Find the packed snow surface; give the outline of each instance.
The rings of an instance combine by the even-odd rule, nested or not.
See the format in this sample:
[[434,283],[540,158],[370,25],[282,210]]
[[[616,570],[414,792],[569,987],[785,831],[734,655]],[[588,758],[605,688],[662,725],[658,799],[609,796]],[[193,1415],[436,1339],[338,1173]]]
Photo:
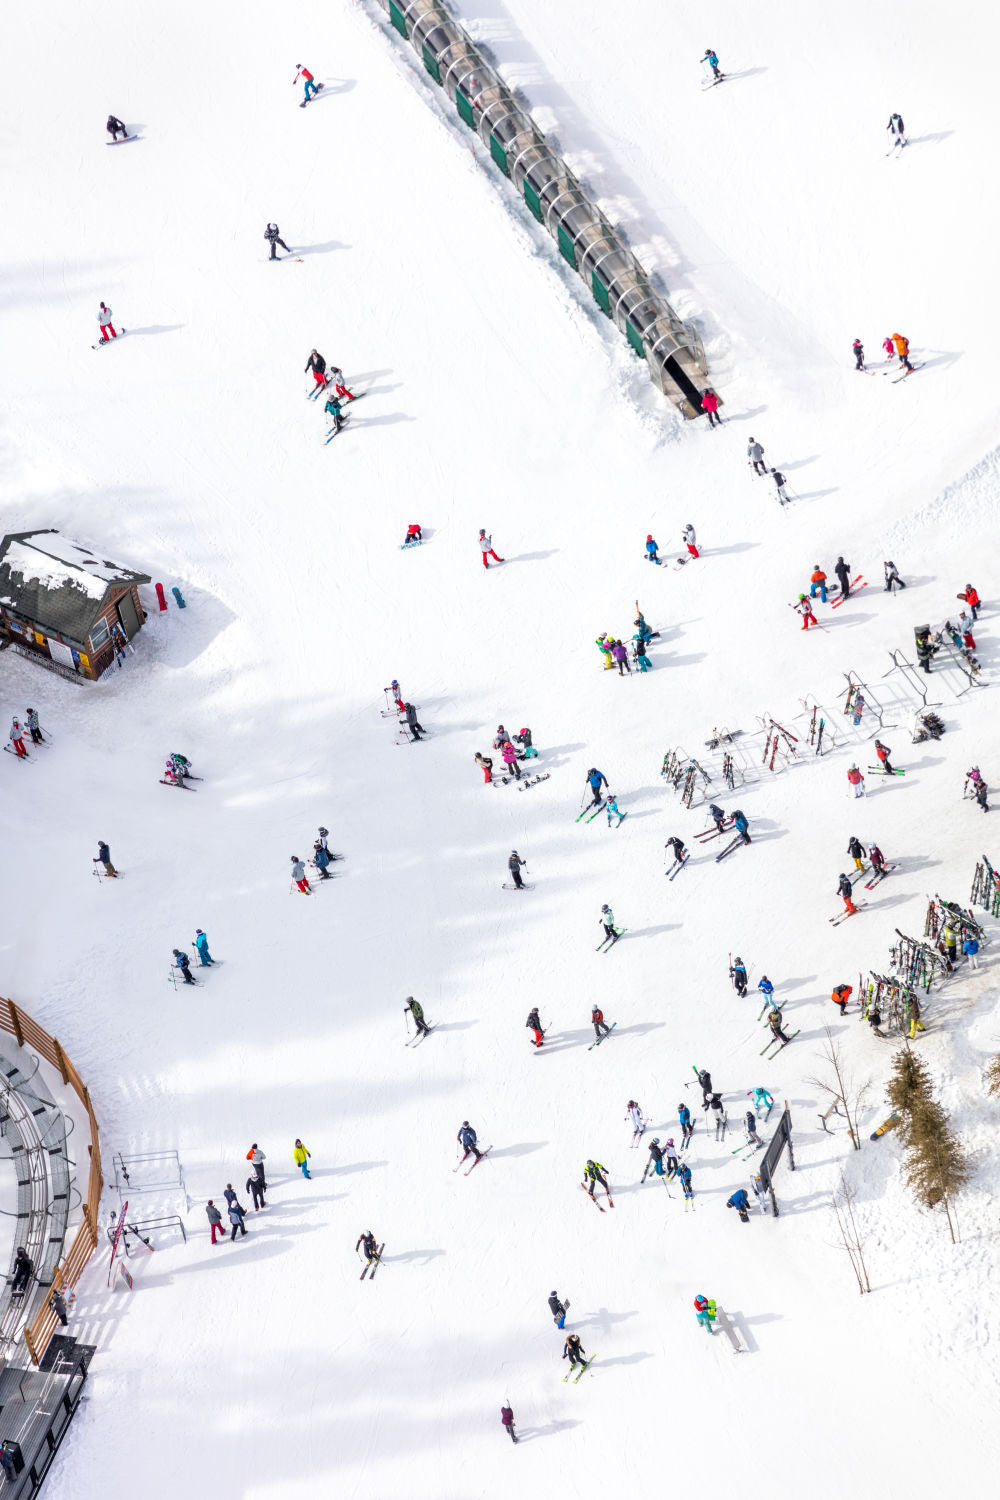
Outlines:
[[[993,954],[928,995],[920,1047],[975,1170],[959,1205],[960,1245],[903,1188],[894,1136],[870,1144],[894,1047],[830,1004],[831,987],[887,965],[895,927],[919,936],[929,894],[963,901],[993,825],[960,791],[969,764],[1000,779],[994,691],[931,678],[945,738],[911,746],[914,694],[887,672],[919,623],[941,624],[970,580],[987,604],[975,634],[986,679],[995,675],[997,232],[990,91],[970,85],[982,18],[923,5],[661,5],[649,0],[462,0],[458,11],[684,316],[700,326],[727,422],[718,432],[678,419],[376,5],[77,7],[58,1],[5,16],[4,531],[51,526],[183,593],[187,609],[150,612],[124,670],[102,686],[71,684],[5,652],[0,709],[38,707],[53,742],[0,774],[7,853],[0,986],[59,1038],[92,1090],[105,1154],[177,1149],[186,1172],[188,1244],[162,1236],[128,1292],[107,1292],[104,1253],[81,1285],[73,1327],[98,1345],[89,1394],[48,1483],[53,1500],[90,1500],[121,1479],[153,1496],[215,1484],[250,1500],[309,1494],[421,1500],[756,1485],[799,1496],[925,1497],[992,1475],[997,1465],[996,1112],[980,1081],[999,1034]],[[741,1222],[724,1204],[751,1171],[733,1152],[747,1090],[759,1084],[792,1110],[796,1171],[779,1170],[780,1217]],[[704,760],[724,806],[745,810],[754,842],[719,864],[658,770],[677,746]],[[655,1135],[678,1138],[677,1102],[694,1107],[693,1211],[647,1180],[623,1116],[637,1098]],[[818,1126],[825,1023],[857,1079],[874,1079],[860,1154]],[[271,1188],[245,1239],[211,1247],[203,1203],[244,1184],[251,1141],[266,1150]],[[872,685],[902,779],[868,778],[868,800],[848,799],[847,766],[874,764],[871,717],[856,731],[840,712],[849,669]],[[533,729],[540,785],[486,786],[473,760],[502,724]],[[899,865],[855,919],[830,927],[852,833]],[[788,606],[841,553],[868,587],[804,635]],[[316,346],[364,397],[330,446],[303,367]],[[860,1298],[829,1207],[841,1172],[854,1187],[874,1294]],[[658,635],[644,676],[604,671],[597,634],[632,635],[636,600]],[[289,855],[309,856],[318,825],[330,828],[337,878],[307,898],[289,890]],[[570,1386],[545,1301],[555,1287],[597,1365]],[[705,743],[719,724],[740,730],[755,777],[730,794]],[[220,962],[195,992],[167,984],[171,949],[192,947],[199,926]],[[795,1042],[769,1062],[755,985],[772,978]],[[627,819],[575,823],[590,765],[605,772]],[[795,733],[805,754],[773,775],[760,764],[762,715]],[[691,1065],[709,1066],[736,1133],[711,1140]],[[429,734],[410,746],[378,711],[393,676]],[[723,1304],[749,1352],[699,1330],[691,1303],[700,1291]],[[608,1166],[616,1205],[599,1214],[578,1186],[588,1156]],[[746,465],[751,434],[789,479],[790,507]],[[463,1118],[493,1150],[469,1177],[453,1172]],[[895,330],[908,335],[917,372],[899,385],[879,346]],[[182,793],[158,784],[164,755],[178,750],[202,779]],[[362,1283],[354,1241],[370,1227],[386,1250],[376,1280]],[[824,707],[837,743],[820,759],[807,746],[812,700]],[[421,1000],[435,1033],[406,1050],[406,996]],[[678,833],[695,853],[675,882],[664,880],[663,844]],[[326,87],[304,111],[291,81],[300,58]],[[628,933],[609,954],[596,953],[604,901]],[[101,298],[129,334],[92,350]],[[528,859],[529,893],[501,891],[511,849]],[[121,882],[89,878],[98,838],[108,839]],[[730,77],[704,93],[700,58],[710,43]],[[892,157],[884,125],[899,109],[912,144]],[[103,123],[111,109],[138,138],[110,150]],[[730,952],[753,967],[742,1002],[727,979]],[[276,220],[292,256],[267,263],[266,221]],[[550,1033],[536,1054],[523,1021],[536,1003]],[[617,1029],[589,1053],[594,1002]],[[908,589],[882,592],[882,559],[896,560]],[[689,520],[703,555],[674,570]],[[513,1449],[498,1422],[508,1397],[523,1441]],[[312,1152],[309,1182],[291,1161],[297,1135]],[[482,571],[479,527],[506,561]],[[418,551],[398,549],[411,521],[425,527]],[[853,338],[862,337],[872,373],[854,372]],[[643,561],[650,532],[668,566]]]

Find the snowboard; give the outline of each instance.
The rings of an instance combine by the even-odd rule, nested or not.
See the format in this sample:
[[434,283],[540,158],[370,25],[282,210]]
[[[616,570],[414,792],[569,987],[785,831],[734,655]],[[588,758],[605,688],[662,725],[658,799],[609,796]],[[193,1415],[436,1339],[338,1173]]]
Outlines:
[[100,339],[97,345],[90,346],[94,349],[98,349],[104,345],[116,342],[127,334],[127,329],[121,328],[117,330],[117,334],[115,339]]
[[898,1113],[894,1113],[886,1120],[874,1131],[870,1137],[870,1141],[875,1141],[889,1131],[894,1127],[899,1118]]

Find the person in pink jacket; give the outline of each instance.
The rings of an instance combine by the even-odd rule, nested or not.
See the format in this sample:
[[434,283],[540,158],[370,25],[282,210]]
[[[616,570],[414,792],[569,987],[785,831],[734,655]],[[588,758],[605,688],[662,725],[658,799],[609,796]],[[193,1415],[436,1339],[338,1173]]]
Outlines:
[[719,398],[710,387],[704,391],[701,406],[708,416],[710,426],[721,425],[722,420],[718,413]]
[[856,765],[852,764],[847,774],[847,778],[850,784],[854,789],[855,798],[865,795],[864,781],[864,777]]
[[506,770],[513,773],[515,779],[521,779],[516,747],[508,738],[501,747],[501,753]]

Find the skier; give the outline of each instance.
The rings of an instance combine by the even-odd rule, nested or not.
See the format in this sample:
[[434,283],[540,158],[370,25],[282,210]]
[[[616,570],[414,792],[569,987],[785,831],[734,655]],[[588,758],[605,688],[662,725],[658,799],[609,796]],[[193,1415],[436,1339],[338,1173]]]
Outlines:
[[885,859],[880,849],[877,845],[874,844],[869,847],[869,856],[874,874],[879,877],[883,877],[885,870]]
[[956,597],[965,601],[968,605],[970,609],[973,622],[976,622],[978,618],[978,610],[981,606],[981,601],[977,591],[971,584],[966,584],[964,592],[960,592]]
[[865,870],[864,857],[867,852],[864,847],[856,837],[852,835],[847,846],[847,851],[854,861],[855,865],[858,870],[863,872]]
[[745,996],[748,985],[748,977],[746,969],[740,956],[738,955],[730,967],[729,973],[737,995],[741,998]]
[[752,1145],[758,1150],[763,1144],[758,1135],[756,1129],[757,1118],[754,1110],[747,1110],[745,1114],[745,1133],[747,1145]]
[[296,856],[291,856],[291,879],[301,893],[306,894],[311,893],[311,888],[305,873],[305,863]]
[[890,560],[886,560],[883,564],[885,580],[885,587],[884,591],[893,592],[894,587],[905,588],[906,586],[899,574],[895,563]]
[[538,1008],[534,1007],[529,1013],[528,1017],[525,1024],[526,1028],[534,1031],[534,1044],[537,1048],[543,1046],[544,1036],[544,1032],[540,1020]]
[[26,718],[27,724],[32,740],[34,744],[44,743],[45,740],[40,727],[38,712],[30,707],[26,709]]
[[913,366],[909,358],[909,339],[898,333],[894,333],[892,337],[895,348],[901,364],[905,367],[907,374],[913,373]]
[[605,934],[605,941],[607,941],[613,946],[618,939],[618,935],[615,930],[614,925],[614,918],[612,909],[607,904],[603,904],[601,909],[600,920],[603,925]]
[[173,967],[177,968],[183,976],[184,983],[193,985],[197,983],[190,971],[190,960],[187,952],[183,953],[179,950],[172,950],[174,961]]
[[810,625],[816,626],[818,623],[812,610],[811,604],[805,595],[800,593],[794,609],[801,614],[803,621],[802,630],[807,630]]
[[592,1014],[591,1019],[595,1032],[595,1037],[598,1041],[609,1034],[611,1029],[606,1023],[604,1019],[603,1011],[595,1004],[592,1008]]
[[782,1017],[781,1010],[776,1007],[769,1012],[767,1020],[774,1040],[780,1042],[782,1046],[787,1045],[790,1039],[784,1032],[781,1025]]
[[864,356],[864,350],[860,339],[856,338],[853,342],[852,348],[856,362],[855,367],[857,371],[865,371]]
[[659,1144],[659,1138],[655,1136],[649,1144],[648,1149],[650,1159],[646,1169],[647,1174],[651,1167],[655,1174],[665,1180],[665,1170],[663,1164],[663,1152]]
[[645,1124],[641,1108],[637,1101],[630,1099],[627,1105],[627,1118],[631,1121],[633,1128],[633,1141],[640,1139],[645,1129]]
[[317,391],[311,394],[318,395],[318,391],[328,384],[328,378],[326,374],[326,360],[316,349],[312,349],[304,372],[312,371],[317,387]]
[[682,840],[678,837],[672,836],[667,841],[664,847],[672,850],[674,859],[677,864],[681,864],[688,856],[688,852]]
[[585,1368],[588,1362],[585,1358],[586,1351],[582,1345],[580,1335],[570,1333],[564,1346],[563,1359],[570,1358],[570,1375],[578,1362]]
[[857,908],[854,906],[852,898],[853,888],[850,880],[844,872],[839,875],[837,891],[843,898],[845,905],[845,910],[847,915],[856,914]]
[[404,1008],[404,1014],[409,1011],[415,1024],[417,1035],[429,1033],[431,1029],[426,1024],[422,1005],[410,995]]
[[696,542],[696,536],[695,529],[691,523],[687,523],[682,534],[682,538],[691,557],[698,559],[700,555]]
[[214,965],[214,961],[209,953],[207,936],[202,929],[196,929],[196,935],[194,941],[194,945],[197,951],[200,961],[202,967]]
[[722,424],[722,418],[718,413],[719,399],[717,394],[709,387],[703,394],[701,404],[702,408],[707,415],[710,427]]
[[850,590],[850,582],[849,575],[851,571],[851,565],[846,564],[842,556],[838,556],[837,562],[833,570],[838,579],[842,597],[846,596]]
[[685,1200],[693,1200],[694,1195],[692,1185],[691,1187],[692,1177],[691,1170],[688,1164],[685,1162],[679,1165],[676,1175],[681,1184]]
[[312,1155],[304,1145],[300,1138],[296,1138],[294,1143],[293,1152],[293,1159],[296,1165],[302,1171],[303,1177],[309,1180],[311,1176],[308,1166],[308,1160]]
[[851,995],[853,991],[853,987],[847,984],[841,984],[834,988],[830,997],[834,1003],[840,1006],[840,1012],[842,1016],[846,1013],[847,1008]]
[[554,1288],[548,1299],[548,1305],[552,1313],[555,1324],[561,1331],[564,1327],[567,1309],[559,1297],[556,1290]]
[[512,773],[516,780],[520,780],[520,770],[516,748],[508,738],[502,746],[501,753],[505,768],[508,772]]
[[112,323],[112,313],[102,300],[97,317],[101,334],[100,343],[107,343],[112,337],[116,339],[117,335]]
[[305,107],[311,97],[319,91],[324,85],[316,84],[310,71],[298,63],[297,70],[293,83],[294,87],[301,76],[304,82],[304,98],[300,107]]
[[259,1212],[261,1208],[266,1207],[265,1194],[265,1186],[259,1176],[253,1171],[246,1181],[245,1187],[252,1200],[255,1212]]
[[216,1232],[219,1230],[223,1243],[225,1239],[225,1231],[222,1224],[222,1216],[219,1210],[215,1205],[213,1200],[207,1200],[206,1213],[210,1224],[212,1245],[216,1244]]
[[329,834],[329,830],[323,826],[319,826],[317,831],[319,836],[319,843],[325,852],[330,853],[328,845]]
[[758,990],[766,1002],[770,1002],[773,994],[773,984],[765,974],[759,981],[757,986]]
[[697,1081],[702,1090],[703,1100],[703,1107],[707,1108],[709,1100],[713,1092],[711,1074],[706,1068],[697,1073]]
[[757,1087],[747,1093],[752,1096],[753,1100],[755,1114],[759,1115],[759,1109],[763,1103],[767,1114],[773,1105],[773,1097],[765,1088]]
[[625,816],[619,809],[615,795],[609,795],[606,802],[607,826],[612,827],[612,816],[616,816],[618,820],[617,826],[619,827]]
[[895,346],[891,336],[887,336],[882,343],[882,347],[887,357],[887,362],[892,363],[895,357]]
[[524,888],[520,873],[521,866],[526,868],[526,861],[520,858],[516,850],[513,850],[508,860],[508,868],[515,888],[519,890]]
[[666,1144],[663,1154],[666,1162],[666,1175],[668,1180],[676,1176],[679,1168],[679,1159],[673,1138],[668,1138]]
[[280,236],[278,224],[269,222],[266,227],[264,238],[269,242],[270,248],[270,254],[269,259],[273,261],[279,258],[276,252],[276,246],[279,245],[288,253],[290,253],[289,248]]
[[658,550],[658,545],[651,534],[647,534],[645,543],[646,559],[659,565],[660,561],[657,554]]
[[716,1304],[714,1300],[709,1300],[702,1294],[698,1294],[694,1300],[697,1322],[703,1327],[711,1334],[715,1334],[711,1324],[716,1318]]
[[265,1170],[264,1163],[266,1159],[266,1155],[259,1147],[258,1143],[253,1142],[250,1149],[246,1154],[246,1159],[250,1162],[254,1172],[260,1182],[262,1190],[266,1191]]
[[727,1200],[726,1207],[731,1208],[737,1208],[740,1220],[745,1223],[749,1223],[749,1199],[745,1189],[739,1189]]
[[902,149],[907,143],[904,131],[904,123],[900,114],[894,112],[890,117],[886,129],[890,132],[892,143],[890,150],[898,146]]
[[678,1114],[682,1132],[682,1149],[687,1142],[689,1142],[693,1134],[694,1126],[689,1108],[681,1102],[678,1106]]
[[827,576],[818,562],[814,566],[814,570],[810,579],[810,598],[814,598],[817,592],[819,592],[822,604],[827,604],[827,592],[826,588]]
[[864,778],[856,764],[852,764],[847,774],[847,778],[850,784],[854,789],[854,796],[857,798],[865,795]]
[[329,397],[324,405],[324,413],[330,417],[331,423],[330,435],[338,434],[346,423],[340,398],[335,394]]
[[118,132],[120,131],[124,140],[129,139],[125,124],[112,114],[109,114],[106,124],[106,130],[112,137],[113,143],[117,143],[118,137]]
[[[338,397],[347,399],[352,401],[357,398],[348,389],[345,382],[342,369],[336,366],[330,366],[330,377],[334,385],[335,393]],[[417,530],[419,534],[419,526]]]
[[492,546],[491,537],[485,533],[485,529],[481,528],[479,532],[478,543],[482,558],[484,568],[489,568],[488,557],[492,557],[496,562],[500,563],[505,560],[498,556]]
[[607,1168],[592,1159],[588,1159],[584,1171],[584,1187],[589,1182],[588,1194],[594,1199],[597,1183],[601,1184],[609,1198],[611,1197],[609,1185],[606,1176]]
[[724,1140],[728,1119],[727,1113],[722,1101],[722,1095],[714,1092],[710,1101],[710,1107],[715,1116],[715,1138]]
[[747,450],[749,463],[753,468],[755,476],[762,475],[768,470],[763,460],[764,451],[762,446],[751,435]]
[[183,779],[183,778],[192,776],[192,764],[187,757],[174,751],[170,756],[170,759],[178,776]]
[[875,739],[875,748],[877,756],[886,775],[891,775],[895,773],[890,761],[891,748],[884,745],[880,740]]
[[515,1445],[518,1440],[514,1428],[514,1415],[512,1409],[506,1404],[501,1410],[501,1421],[504,1428],[508,1433]]
[[715,81],[720,81],[725,75],[720,71],[719,62],[717,55],[713,49],[709,48],[700,61],[703,63],[707,61],[711,66]]
[[618,667],[620,677],[626,672],[631,676],[631,666],[629,665],[627,649],[621,640],[616,640],[612,642],[612,655]]
[[719,834],[725,832],[726,818],[727,816],[723,809],[714,804],[710,804],[708,810],[710,815],[715,823],[716,828]]
[[463,1147],[464,1153],[461,1159],[463,1163],[471,1152],[475,1155],[477,1162],[481,1159],[482,1155],[477,1146],[477,1135],[475,1130],[466,1119],[462,1124],[457,1136],[458,1140]]
[[322,841],[318,839],[313,845],[313,862],[319,873],[321,880],[327,880],[332,878],[328,872],[328,867],[331,862],[330,852],[324,846]]
[[168,759],[165,763],[163,783],[168,785],[178,787],[183,789],[183,778],[178,772],[172,760]]
[[363,1247],[367,1264],[369,1265],[376,1259],[377,1251],[377,1238],[371,1230],[362,1232],[356,1243],[356,1254],[359,1248]]
[[788,503],[785,493],[786,478],[783,473],[772,467],[770,473],[775,482],[779,500],[779,503],[783,505]]
[[492,773],[493,761],[491,758],[483,756],[480,752],[476,752],[474,759],[477,765],[483,770],[484,776],[484,782],[488,784],[492,782]]
[[908,991],[906,999],[906,1018],[909,1023],[908,1035],[911,1040],[915,1038],[916,1030],[924,1031],[926,1029],[921,1019],[920,1005],[914,992]]
[[106,841],[100,840],[98,856],[92,862],[96,863],[100,862],[103,865],[106,878],[116,878],[117,872],[111,860],[109,847]]
[[748,820],[745,815],[741,810],[738,809],[733,811],[730,817],[730,821],[737,831],[742,837],[744,845],[749,845],[752,841],[749,835],[748,828]]
[[416,708],[412,703],[406,702],[404,709],[404,715],[411,734],[411,742],[419,741],[426,732],[418,721]]

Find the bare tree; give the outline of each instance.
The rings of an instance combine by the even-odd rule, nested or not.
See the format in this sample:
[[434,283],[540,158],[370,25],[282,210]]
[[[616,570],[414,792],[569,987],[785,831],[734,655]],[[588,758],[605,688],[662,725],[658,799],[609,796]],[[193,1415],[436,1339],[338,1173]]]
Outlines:
[[863,1243],[854,1214],[854,1190],[849,1187],[842,1172],[840,1179],[839,1196],[836,1188],[832,1194],[832,1202],[842,1243],[849,1256],[858,1284],[859,1291],[862,1295],[871,1291],[863,1250]]
[[811,1078],[806,1081],[833,1099],[836,1105],[842,1108],[847,1124],[852,1145],[855,1150],[861,1150],[861,1139],[857,1121],[872,1086],[870,1078],[858,1085],[843,1064],[840,1045],[829,1025],[824,1025],[826,1040],[822,1056],[829,1069],[828,1077],[824,1078]]

